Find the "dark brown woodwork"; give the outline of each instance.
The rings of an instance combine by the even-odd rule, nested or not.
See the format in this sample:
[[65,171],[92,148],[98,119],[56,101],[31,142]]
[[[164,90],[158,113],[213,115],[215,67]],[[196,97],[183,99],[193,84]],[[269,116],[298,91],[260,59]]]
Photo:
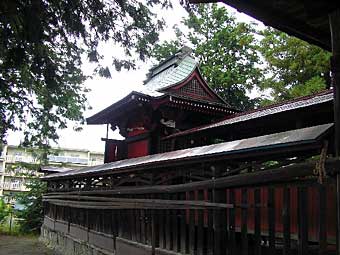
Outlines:
[[[203,255],[204,253],[204,214],[205,210],[198,210],[200,211],[196,211],[197,217],[197,254],[199,255]],[[204,199],[204,192],[203,190],[199,190],[197,191],[198,195],[198,199],[199,201],[203,201]]]
[[301,186],[303,187],[298,187],[298,237],[298,254],[301,255],[308,255],[308,219],[307,214],[308,216],[307,208],[308,204],[307,197],[308,188]]
[[[249,173],[234,176],[222,177],[221,178],[204,181],[200,181],[183,184],[173,185],[157,185],[145,187],[128,187],[116,188],[112,190],[83,191],[80,193],[86,195],[111,194],[140,194],[163,193],[169,193],[184,192],[199,189],[226,188],[239,187],[243,186],[246,187],[256,185],[261,185],[279,183],[283,183],[295,180],[300,177],[309,176],[313,177],[313,173],[315,166],[315,162],[309,162],[305,163],[296,164],[281,168],[274,168],[269,170]],[[327,160],[325,164],[327,174],[334,174],[340,172],[340,161],[334,160]],[[80,194],[77,192],[60,192],[54,193],[52,192],[46,195],[63,194],[68,196],[74,194]]]
[[319,255],[324,254],[326,253],[327,245],[327,221],[326,217],[327,207],[327,199],[326,188],[324,184],[320,184],[319,187],[318,197],[319,209]]
[[257,188],[254,191],[254,201],[255,205],[254,210],[254,250],[255,248],[254,253],[256,255],[261,255],[261,211],[261,206],[260,208],[261,200],[261,190]]
[[[335,157],[339,159],[340,153],[340,10],[339,8],[329,15],[329,21],[331,34],[332,56],[331,66],[332,76],[332,82],[334,94],[334,111],[335,133],[334,131],[335,139],[334,143],[335,149]],[[336,182],[337,182],[337,227],[336,241],[337,245],[337,254],[340,254],[340,175],[337,174]]]
[[[241,227],[241,243],[242,255],[248,255],[248,213],[248,209],[249,208],[245,207],[241,209],[241,222],[242,220]],[[248,190],[244,188],[244,189],[241,190],[241,198],[242,204],[247,205],[248,203]]]
[[[235,226],[235,208],[233,208],[229,210],[229,243],[228,241],[229,254],[235,255],[237,254],[236,245]],[[229,203],[235,203],[235,191],[234,189],[230,189],[229,192]]]
[[[231,162],[227,165],[213,163],[199,166],[194,172],[176,168],[153,178],[147,170],[144,176],[138,177],[147,181],[138,183],[140,186],[121,186],[100,190],[79,190],[75,192],[53,192],[43,196],[43,201],[46,205],[46,211],[51,211],[51,218],[67,222],[66,216],[72,215],[70,222],[72,229],[83,226],[88,236],[86,241],[96,233],[111,235],[112,247],[117,247],[116,242],[118,237],[150,247],[150,254],[159,254],[158,247],[167,251],[188,254],[282,254],[306,254],[318,248],[318,254],[328,254],[332,248],[326,226],[328,218],[324,215],[329,208],[326,190],[320,188],[318,176],[314,176],[315,162],[290,164],[288,161],[276,167],[261,169],[262,165],[255,162],[236,163]],[[327,175],[323,180],[324,187],[334,187],[335,178],[340,168],[337,160],[328,160],[325,165]],[[320,225],[314,230],[319,240],[311,239],[308,223],[311,219],[307,217],[310,204],[317,212],[322,210],[316,219]],[[290,220],[292,215],[298,219],[298,229],[290,230]],[[311,204],[307,190],[314,189],[318,198]],[[292,211],[290,202],[297,199],[298,206],[293,208],[299,212]],[[275,211],[276,203],[282,203],[282,212]],[[107,182],[105,178],[89,180],[96,183]],[[295,191],[298,187],[299,191],[291,198],[292,187]],[[276,222],[282,220],[281,228],[277,228]],[[238,169],[238,172],[231,173],[230,169]],[[59,226],[52,219],[52,226]],[[153,185],[153,181],[164,184]],[[261,199],[261,192],[267,197]],[[282,213],[282,219],[275,218]],[[107,176],[110,182],[113,176]],[[317,246],[310,243],[319,242]],[[83,180],[75,180],[79,184]],[[173,175],[176,170],[179,175]],[[63,185],[61,180],[57,185]],[[269,226],[264,231],[263,226]],[[251,168],[252,172],[246,171]],[[112,222],[108,223],[112,217]]]
[[[195,211],[194,209],[190,209],[189,212],[189,254],[197,254],[197,252],[195,240],[196,231],[195,230]],[[194,200],[195,199],[195,195],[193,191],[192,192],[188,192],[188,196],[190,200]]]
[[[188,245],[187,236],[187,229],[186,216],[186,212],[185,210],[181,210],[180,213],[180,252],[184,254],[185,254],[188,252],[187,243]],[[186,198],[186,194],[184,193],[180,193],[180,200],[185,200]]]
[[283,189],[283,199],[282,218],[283,223],[284,233],[283,240],[284,238],[283,251],[283,255],[290,255],[291,253],[291,239],[290,232],[291,234],[290,227],[291,222],[290,215],[291,215],[290,208],[291,199],[290,198],[290,188],[286,186]]

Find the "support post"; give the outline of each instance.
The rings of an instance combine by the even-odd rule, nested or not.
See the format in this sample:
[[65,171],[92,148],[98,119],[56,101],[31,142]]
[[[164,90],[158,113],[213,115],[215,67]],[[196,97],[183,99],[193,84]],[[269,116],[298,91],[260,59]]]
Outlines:
[[335,156],[339,158],[340,152],[340,8],[329,15],[330,29],[331,33],[332,53],[331,65],[332,79],[332,83],[334,94],[334,111],[335,133]]
[[[331,35],[332,53],[331,65],[332,79],[332,83],[334,94],[334,112],[335,134],[335,139],[334,143],[335,147],[335,157],[339,159],[340,153],[340,9],[338,9],[329,14],[329,19]],[[337,218],[336,238],[337,254],[340,255],[340,175],[337,173],[336,180],[336,190],[337,194],[336,198]]]
[[[213,219],[214,241],[214,254],[217,255],[222,255],[226,254],[226,241],[227,243],[226,236],[226,211],[221,209],[214,209],[213,212]],[[212,198],[214,203],[226,203],[226,193],[225,189],[212,189]],[[213,176],[215,179],[219,177],[220,177],[222,168],[221,166],[216,166],[212,167]]]

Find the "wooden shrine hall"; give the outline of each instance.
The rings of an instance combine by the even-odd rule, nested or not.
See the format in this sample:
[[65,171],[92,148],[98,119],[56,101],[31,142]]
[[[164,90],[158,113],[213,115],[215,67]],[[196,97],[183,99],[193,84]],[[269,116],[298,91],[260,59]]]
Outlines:
[[[86,120],[91,125],[105,124],[113,130],[118,128],[124,140],[105,139],[105,164],[46,175],[42,179],[47,182],[48,192],[43,196],[44,216],[41,239],[63,254],[196,254],[200,255],[207,254],[340,254],[340,211],[339,110],[340,88],[338,58],[340,19],[338,6],[327,0],[319,4],[306,4],[291,0],[273,1],[224,1],[229,4],[269,24],[330,50],[332,47],[334,56],[332,63],[333,88],[316,94],[241,113],[222,99],[211,89],[202,76],[197,63],[188,48],[184,48],[149,71],[144,86]],[[290,22],[294,17],[299,23]]]

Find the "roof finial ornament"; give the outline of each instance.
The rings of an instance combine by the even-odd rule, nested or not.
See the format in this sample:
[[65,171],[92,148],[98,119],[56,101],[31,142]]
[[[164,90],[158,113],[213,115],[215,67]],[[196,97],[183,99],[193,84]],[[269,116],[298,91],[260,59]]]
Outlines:
[[175,56],[180,59],[182,59],[187,56],[190,56],[192,54],[193,50],[189,47],[185,45],[179,50],[179,51],[175,53]]

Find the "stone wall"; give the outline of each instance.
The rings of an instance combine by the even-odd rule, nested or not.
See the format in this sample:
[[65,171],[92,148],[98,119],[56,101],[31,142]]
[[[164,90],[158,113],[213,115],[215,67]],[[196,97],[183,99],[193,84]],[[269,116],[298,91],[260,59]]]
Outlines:
[[67,233],[52,229],[44,225],[41,229],[41,234],[40,239],[44,244],[63,255],[113,255],[114,253],[113,251],[109,251],[92,244],[85,240],[81,240],[74,237]]

